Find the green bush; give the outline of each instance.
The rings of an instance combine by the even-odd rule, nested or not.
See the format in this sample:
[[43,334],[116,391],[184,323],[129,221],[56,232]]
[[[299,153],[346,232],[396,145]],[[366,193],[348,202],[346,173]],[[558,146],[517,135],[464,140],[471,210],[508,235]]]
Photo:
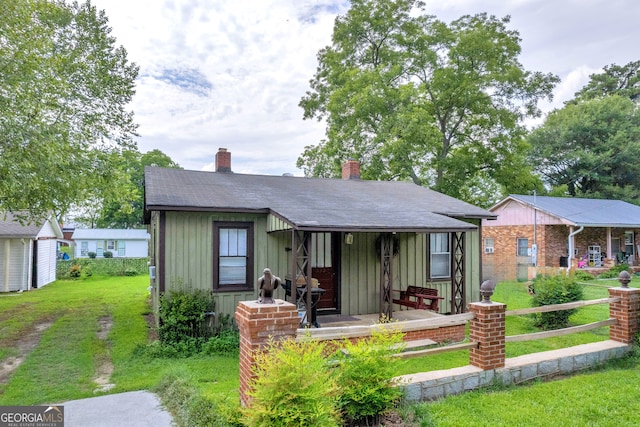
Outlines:
[[69,269],[68,274],[72,279],[76,279],[81,277],[82,269],[80,265],[74,264]]
[[104,251],[103,253],[103,257],[106,258],[113,258],[113,253],[109,251]]
[[[534,295],[532,299],[532,306],[537,307],[541,306],[574,302],[583,299],[583,289],[576,279],[574,275],[560,275],[552,276],[540,275],[535,278],[533,282]],[[534,325],[548,331],[549,330],[563,328],[569,326],[569,317],[577,310],[573,309],[571,310],[563,310],[551,312],[534,314]]]
[[69,269],[72,265],[77,264],[83,268],[90,267],[94,276],[121,276],[144,275],[148,274],[148,258],[78,258],[73,260],[58,260],[57,265],[57,279],[65,278]]
[[607,278],[618,278],[620,272],[625,271],[629,272],[629,268],[628,264],[618,264],[610,269],[598,275],[598,278],[606,279]]
[[175,347],[180,353],[193,354],[202,351],[202,347],[210,338],[218,335],[222,330],[230,328],[226,319],[221,319],[217,322],[214,314],[215,306],[214,294],[210,290],[194,289],[190,286],[184,286],[179,280],[172,284],[173,290],[160,296],[159,319],[159,338],[163,345]]
[[88,252],[88,257],[91,259],[95,259],[97,255],[96,252]]
[[595,276],[592,274],[588,272],[581,270],[577,270],[573,273],[577,281],[587,281],[594,280]]
[[394,373],[399,371],[402,361],[393,355],[397,353],[403,342],[403,334],[390,328],[383,331],[373,333],[371,337],[353,342],[348,339],[344,341],[344,353],[340,352],[338,358],[339,362],[338,366],[339,406],[347,423],[351,425],[378,425],[380,416],[395,406],[402,396],[402,391],[393,381]]
[[252,398],[251,404],[243,410],[244,421],[248,427],[278,427],[309,426],[336,427],[341,425],[339,412],[337,408],[337,395],[338,391],[335,380],[335,376],[326,360],[327,346],[325,342],[319,342],[308,339],[300,341],[289,339],[278,342],[270,340],[264,352],[257,354],[255,358],[254,371],[256,375],[249,393]]

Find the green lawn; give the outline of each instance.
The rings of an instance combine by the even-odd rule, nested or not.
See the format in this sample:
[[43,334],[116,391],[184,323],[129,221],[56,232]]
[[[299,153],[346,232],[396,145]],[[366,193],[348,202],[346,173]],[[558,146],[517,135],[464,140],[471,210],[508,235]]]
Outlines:
[[[12,375],[8,383],[0,385],[0,405],[29,405],[64,401],[94,396],[96,370],[103,359],[110,358],[115,366],[111,379],[115,386],[109,393],[155,388],[167,376],[189,380],[204,396],[238,396],[238,357],[220,356],[201,358],[165,359],[134,356],[136,347],[147,343],[149,330],[144,316],[149,310],[148,276],[131,277],[90,278],[73,281],[57,281],[43,288],[19,294],[0,294],[0,360],[19,354],[18,341],[39,326],[46,327],[38,344]],[[98,320],[104,316],[110,317],[113,323],[106,342],[97,338]]]
[[[136,349],[147,343],[149,330],[144,316],[149,312],[148,276],[95,278],[72,281],[58,281],[41,289],[19,294],[0,295],[0,360],[18,355],[19,340],[38,327],[45,328],[39,341],[7,383],[0,385],[0,405],[28,405],[58,402],[94,396],[94,379],[100,361],[111,359],[115,368],[111,378],[116,387],[108,393],[155,388],[169,380],[187,387],[182,396],[196,396],[208,401],[227,402],[219,410],[238,411],[238,356],[208,356],[168,359],[140,356]],[[525,386],[479,391],[407,408],[417,414],[417,425],[464,426],[574,425],[619,426],[633,425],[640,419],[638,358],[632,357],[613,363],[607,368],[548,383],[540,382]],[[607,339],[608,327],[594,331],[533,342],[507,344],[507,357]],[[408,360],[399,374],[449,368],[468,364],[468,350]],[[507,309],[529,307],[530,296],[524,283],[500,283],[492,300],[507,303]],[[583,307],[571,318],[572,324],[582,324],[608,318],[608,305]],[[528,316],[509,316],[507,320],[507,336],[536,331]],[[585,287],[585,299],[607,297],[606,286],[618,286],[617,281],[597,281]],[[114,323],[106,341],[98,339],[99,319],[109,317]],[[640,283],[635,277],[632,287]]]

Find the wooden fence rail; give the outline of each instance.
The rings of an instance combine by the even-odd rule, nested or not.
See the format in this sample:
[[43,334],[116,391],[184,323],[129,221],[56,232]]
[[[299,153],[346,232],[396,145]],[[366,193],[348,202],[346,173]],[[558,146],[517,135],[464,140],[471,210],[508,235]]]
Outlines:
[[586,300],[561,304],[547,305],[543,306],[512,310],[505,311],[505,316],[524,315],[528,314],[567,310],[587,306],[601,304],[607,304],[619,302],[621,298],[601,298],[603,299]]

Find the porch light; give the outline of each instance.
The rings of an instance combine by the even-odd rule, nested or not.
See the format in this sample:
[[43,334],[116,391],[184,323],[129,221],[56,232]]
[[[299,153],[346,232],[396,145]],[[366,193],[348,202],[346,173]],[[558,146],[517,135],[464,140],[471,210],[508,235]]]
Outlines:
[[353,234],[351,233],[346,233],[345,238],[345,244],[349,245],[353,244]]

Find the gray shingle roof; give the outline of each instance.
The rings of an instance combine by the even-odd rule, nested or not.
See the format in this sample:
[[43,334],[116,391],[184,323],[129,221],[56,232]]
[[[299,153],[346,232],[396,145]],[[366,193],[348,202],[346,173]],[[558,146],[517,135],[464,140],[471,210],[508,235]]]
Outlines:
[[473,225],[453,218],[495,218],[493,213],[467,203],[409,182],[397,182],[307,178],[301,177],[253,175],[229,173],[206,172],[147,167],[145,171],[145,206],[147,210],[263,211],[276,214],[296,228],[317,229],[368,230],[384,229],[390,231],[437,229],[475,229]]
[[3,214],[0,213],[0,238],[29,238],[31,239],[36,238],[43,225],[44,222],[37,224],[30,222],[24,225],[20,224],[16,218],[12,213],[7,213],[5,219]]
[[614,200],[536,196],[534,201],[534,196],[522,195],[510,195],[509,197],[544,211],[549,214],[566,220],[578,226],[593,227],[619,227],[640,228],[640,207],[620,200]]

